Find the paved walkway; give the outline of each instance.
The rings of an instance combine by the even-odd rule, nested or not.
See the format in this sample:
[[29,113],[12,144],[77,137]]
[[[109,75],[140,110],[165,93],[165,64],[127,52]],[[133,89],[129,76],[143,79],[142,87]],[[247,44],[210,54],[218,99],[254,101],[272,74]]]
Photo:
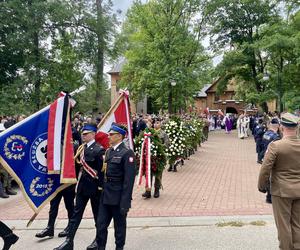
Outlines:
[[[276,228],[273,220],[273,216],[242,216],[218,217],[214,216],[188,217],[162,217],[128,218],[125,250],[130,250],[234,250],[274,250],[278,249],[278,242],[276,238]],[[65,240],[56,236],[67,225],[67,220],[62,219],[58,221],[55,227],[55,236],[51,239],[39,239],[34,237],[35,233],[44,228],[47,222],[46,220],[37,220],[32,224],[30,228],[26,228],[26,221],[22,220],[14,221],[10,220],[6,223],[14,228],[14,232],[21,238],[16,244],[12,246],[11,250],[29,249],[32,250],[49,250],[61,244]],[[83,250],[92,242],[95,236],[95,228],[93,219],[84,219],[76,233],[74,250]],[[108,235],[107,250],[115,250],[114,237],[114,231],[111,225],[108,231]],[[238,222],[238,226],[233,226],[234,224],[229,222]],[[0,249],[2,249],[2,243],[0,238]]]
[[[145,200],[141,197],[143,190],[142,188],[135,187],[133,198],[132,207],[129,214],[130,217],[175,216],[190,216],[233,215],[265,215],[272,214],[271,206],[265,203],[265,195],[257,192],[257,178],[260,167],[256,162],[255,144],[252,138],[241,140],[237,138],[236,131],[231,134],[226,134],[222,131],[217,131],[210,133],[209,138],[185,164],[177,173],[164,171],[163,182],[164,189],[161,193],[161,197],[157,199],[153,198]],[[33,213],[27,205],[21,195],[6,199],[0,199],[0,220],[29,219]],[[48,217],[48,208],[46,206],[36,219],[44,219]],[[60,209],[59,218],[66,218],[66,213],[63,204]],[[84,216],[88,218],[92,217],[90,206],[86,211]]]

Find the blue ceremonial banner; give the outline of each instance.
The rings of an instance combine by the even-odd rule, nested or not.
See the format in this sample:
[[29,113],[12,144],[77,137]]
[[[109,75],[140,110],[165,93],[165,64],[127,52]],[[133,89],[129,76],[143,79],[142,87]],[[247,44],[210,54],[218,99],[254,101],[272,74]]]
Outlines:
[[0,162],[4,167],[17,182],[30,206],[36,213],[61,190],[70,185],[70,184],[61,185],[60,180],[60,174],[48,174],[47,165],[47,144],[48,122],[50,106],[43,109],[11,127],[0,134]]

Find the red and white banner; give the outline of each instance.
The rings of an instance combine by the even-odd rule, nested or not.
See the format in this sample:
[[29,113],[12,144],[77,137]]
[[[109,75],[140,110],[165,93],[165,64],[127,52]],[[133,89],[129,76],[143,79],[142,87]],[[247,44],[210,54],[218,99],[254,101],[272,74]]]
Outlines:
[[76,178],[74,159],[74,154],[72,140],[72,133],[70,117],[70,105],[71,105],[69,97],[66,95],[60,94],[58,99],[50,105],[49,113],[48,126],[47,151],[47,162],[48,174],[56,174],[60,173],[60,177],[61,183],[67,183],[74,182]]
[[128,131],[127,134],[128,141],[129,147],[133,150],[132,130],[132,126],[130,116],[129,91],[120,91],[120,95],[116,102],[112,105],[110,109],[106,114],[98,126],[98,131],[96,135],[96,141],[100,144],[106,149],[109,147],[108,138],[108,132],[110,129],[113,122],[116,123],[126,126]]
[[138,177],[137,181],[139,186],[142,184],[142,179],[144,175],[145,177],[145,188],[151,188],[151,141],[150,136],[151,138],[151,133],[144,133],[144,140],[142,144],[140,155],[140,160]]

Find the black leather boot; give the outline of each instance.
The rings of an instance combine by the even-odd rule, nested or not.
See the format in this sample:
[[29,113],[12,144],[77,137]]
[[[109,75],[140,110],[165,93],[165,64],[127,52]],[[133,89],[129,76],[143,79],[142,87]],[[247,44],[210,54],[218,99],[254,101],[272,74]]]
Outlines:
[[74,246],[73,239],[67,238],[59,247],[52,249],[55,250],[73,250]]
[[1,250],[8,250],[11,246],[12,245],[16,243],[19,238],[18,236],[13,233],[11,233],[3,237],[4,243],[3,249]]
[[6,193],[9,195],[16,195],[17,193],[17,192],[10,188],[6,188]]
[[60,237],[64,237],[68,236],[69,232],[69,226],[67,226],[63,231],[58,234],[58,237],[62,238]]
[[87,250],[98,250],[98,245],[96,239],[94,239],[94,240],[87,248]]
[[154,193],[154,198],[158,198],[160,195],[159,188],[156,187]]
[[178,163],[174,164],[174,167],[173,172],[177,172],[177,164]]
[[8,196],[5,191],[2,189],[0,189],[0,198],[9,198],[9,194]]
[[54,227],[49,226],[48,225],[45,229],[38,233],[36,233],[35,237],[39,238],[43,238],[49,236],[51,239],[54,235]]
[[144,191],[146,192],[142,194],[142,197],[147,198],[151,198],[151,191]]
[[171,172],[173,170],[173,166],[171,164],[167,170],[169,172]]

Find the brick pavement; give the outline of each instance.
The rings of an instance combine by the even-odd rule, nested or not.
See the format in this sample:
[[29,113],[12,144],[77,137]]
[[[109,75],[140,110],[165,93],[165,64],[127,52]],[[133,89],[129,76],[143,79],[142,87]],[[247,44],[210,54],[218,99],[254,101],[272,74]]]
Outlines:
[[[135,187],[132,205],[129,215],[131,217],[172,216],[232,215],[251,215],[272,214],[271,206],[265,203],[265,196],[257,191],[257,177],[260,167],[256,162],[255,144],[252,138],[241,140],[237,138],[236,131],[231,134],[226,134],[222,131],[216,131],[209,134],[209,140],[199,147],[197,152],[186,161],[184,166],[175,173],[165,171],[163,175],[163,185],[164,189],[161,192],[161,197],[157,199],[153,198],[145,200],[141,197],[143,190],[142,188]],[[27,205],[21,195],[6,199],[0,199],[0,220],[19,219],[29,219],[33,213]],[[37,219],[43,219],[48,217],[48,207],[45,207],[38,216]],[[67,217],[63,204],[60,207],[59,217],[63,219]],[[92,213],[89,205],[83,217],[92,218]]]

